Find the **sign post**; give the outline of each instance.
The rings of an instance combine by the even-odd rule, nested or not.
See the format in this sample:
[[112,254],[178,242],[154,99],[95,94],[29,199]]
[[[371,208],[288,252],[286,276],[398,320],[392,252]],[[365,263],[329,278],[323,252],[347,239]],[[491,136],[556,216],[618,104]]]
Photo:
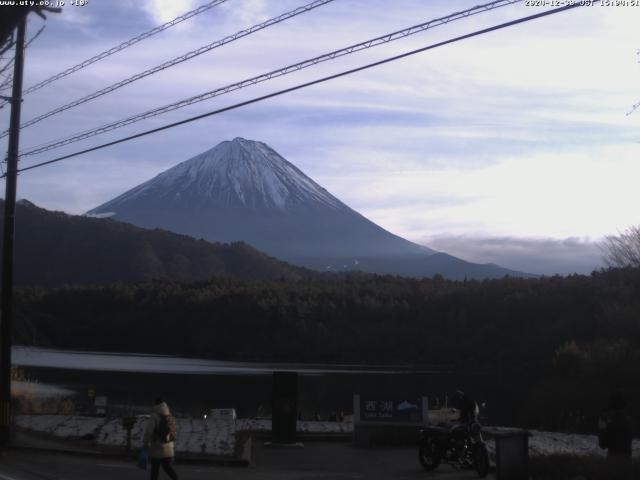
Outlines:
[[428,415],[428,402],[426,397],[401,397],[363,396],[356,394],[354,398],[354,444],[358,446],[370,446],[379,441],[402,441],[407,435],[411,438],[418,429],[427,423]]
[[274,372],[273,377],[272,408],[272,440],[271,445],[297,445],[296,440],[296,434],[298,410],[298,372]]

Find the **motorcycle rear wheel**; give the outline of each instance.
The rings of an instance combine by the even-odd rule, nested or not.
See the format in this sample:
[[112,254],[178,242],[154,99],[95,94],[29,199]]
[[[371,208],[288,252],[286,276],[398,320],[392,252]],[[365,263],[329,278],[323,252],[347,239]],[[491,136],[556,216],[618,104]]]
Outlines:
[[490,466],[489,459],[489,455],[486,446],[482,443],[477,445],[474,458],[474,465],[479,477],[484,478],[488,475]]
[[441,459],[436,453],[436,448],[430,440],[425,442],[421,442],[419,446],[419,452],[418,450],[420,464],[421,464],[425,471],[433,471],[439,466]]

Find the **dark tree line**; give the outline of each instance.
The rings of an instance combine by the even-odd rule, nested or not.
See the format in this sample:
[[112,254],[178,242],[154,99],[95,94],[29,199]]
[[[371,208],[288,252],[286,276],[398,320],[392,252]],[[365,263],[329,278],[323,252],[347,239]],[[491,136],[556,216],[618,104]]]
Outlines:
[[[516,404],[522,426],[591,432],[597,423],[597,416],[612,389],[624,389],[633,405],[640,406],[640,274],[639,268],[623,268],[572,276],[531,279],[506,278],[482,281],[448,281],[439,276],[421,280],[387,276],[328,274],[306,279],[252,280],[219,278],[193,283],[161,281],[93,287],[31,288],[16,292],[16,343],[71,349],[171,354],[225,360],[256,360],[310,362],[347,362],[377,364],[440,365],[461,373],[486,369],[494,379],[531,379],[530,385]],[[640,409],[634,414],[640,429]]]
[[18,342],[65,348],[164,353],[237,360],[262,359],[285,361],[330,361],[375,363],[446,364],[493,368],[529,366],[551,368],[562,355],[556,352],[569,342],[580,345],[624,339],[632,350],[640,347],[640,270],[628,268],[582,276],[454,282],[437,278],[418,280],[387,276],[333,275],[313,279],[254,281],[220,278],[189,284],[162,281],[94,287],[66,287],[52,290],[24,289],[17,295]]

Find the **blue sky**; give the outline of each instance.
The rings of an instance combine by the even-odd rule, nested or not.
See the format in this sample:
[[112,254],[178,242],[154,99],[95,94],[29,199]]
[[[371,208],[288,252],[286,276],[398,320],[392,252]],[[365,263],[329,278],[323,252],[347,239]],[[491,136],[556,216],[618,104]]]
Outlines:
[[[87,211],[179,162],[236,136],[264,141],[347,204],[394,233],[472,261],[489,262],[537,273],[587,272],[600,265],[600,253],[593,242],[639,222],[640,189],[636,186],[640,171],[640,114],[624,115],[640,98],[640,66],[637,52],[640,47],[640,7],[593,7],[584,7],[466,41],[139,140],[20,175],[18,195],[46,208],[76,213]],[[476,5],[478,1],[336,0],[330,4],[243,39],[24,130],[21,141],[24,148],[108,122],[336,49]],[[24,98],[23,121],[181,54],[303,4],[304,0],[229,0],[224,4]],[[65,7],[62,15],[49,17],[45,32],[28,48],[25,79],[26,87],[202,3],[196,0],[119,0],[91,1],[85,7]],[[197,114],[542,10],[520,3],[460,21],[187,108],[55,151],[57,155]],[[25,160],[23,165],[52,158],[52,152]],[[35,16],[27,27],[32,34],[43,22]],[[8,124],[8,110],[0,110],[0,127]]]

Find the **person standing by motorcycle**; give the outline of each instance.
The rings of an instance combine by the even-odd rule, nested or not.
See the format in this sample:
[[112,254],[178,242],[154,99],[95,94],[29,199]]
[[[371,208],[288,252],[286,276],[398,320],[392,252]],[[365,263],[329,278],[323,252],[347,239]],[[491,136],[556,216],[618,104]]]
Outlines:
[[481,432],[481,427],[477,420],[479,410],[476,402],[462,391],[458,389],[454,402],[460,413],[460,418],[451,426],[427,426],[420,431],[419,450],[419,461],[425,470],[431,471],[437,468],[440,463],[445,462],[459,468],[470,468],[475,469],[481,478],[487,477],[489,470],[489,454]]
[[475,425],[479,427],[477,420],[479,409],[476,402],[462,390],[457,390],[455,394],[455,403],[459,413],[459,417],[451,427],[450,432],[457,442],[462,442],[471,434],[475,436],[479,434],[479,429],[477,427],[472,433],[472,426]]
[[459,409],[460,413],[459,423],[466,425],[468,425],[476,421],[479,413],[479,408],[477,403],[462,390],[457,390],[456,392],[457,408]]

